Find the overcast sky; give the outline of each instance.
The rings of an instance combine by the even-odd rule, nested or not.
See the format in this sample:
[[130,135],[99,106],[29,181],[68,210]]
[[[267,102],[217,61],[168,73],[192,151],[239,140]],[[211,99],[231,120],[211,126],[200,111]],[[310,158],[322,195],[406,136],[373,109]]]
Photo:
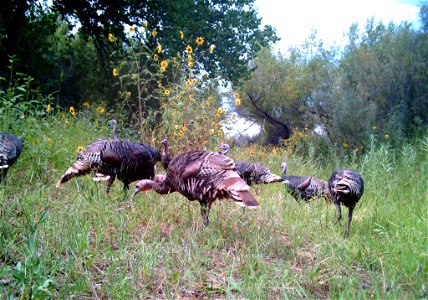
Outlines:
[[413,23],[418,29],[419,23],[419,0],[302,0],[255,0],[255,7],[258,11],[259,15],[262,19],[262,24],[269,24],[276,28],[276,33],[282,40],[275,46],[275,50],[285,52],[289,46],[300,46],[311,33],[312,29],[316,29],[318,38],[329,44],[334,42],[341,43],[346,42],[343,36],[349,29],[353,23],[358,23],[362,29],[368,19],[373,17],[376,23],[380,21],[387,25],[391,20],[396,24],[406,21]]

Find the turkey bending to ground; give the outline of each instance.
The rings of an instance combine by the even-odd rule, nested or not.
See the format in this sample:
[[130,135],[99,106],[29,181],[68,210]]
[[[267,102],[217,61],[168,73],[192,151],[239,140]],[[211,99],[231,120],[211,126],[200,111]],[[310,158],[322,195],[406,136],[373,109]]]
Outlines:
[[165,170],[169,169],[168,168],[168,166],[171,160],[171,158],[169,150],[169,145],[167,140],[165,139],[161,141],[162,147],[161,163]]
[[[266,184],[268,183],[281,182],[285,183],[283,179],[279,176],[271,172],[268,168],[257,163],[243,161],[239,161],[235,160],[236,169],[241,178],[245,180],[245,182],[249,185],[262,183]],[[231,148],[228,144],[224,144],[219,147],[221,149],[220,154],[225,155],[230,152]]]
[[123,182],[124,186],[124,190],[128,190],[130,183],[137,180],[153,178],[155,171],[154,172],[155,159],[151,153],[150,149],[157,151],[149,146],[124,140],[97,140],[79,152],[76,162],[66,171],[57,184],[57,188],[72,178],[90,173],[91,171],[95,172],[96,176],[95,180],[103,180],[107,181],[107,195],[110,191],[110,188],[116,178]]
[[249,191],[249,186],[240,177],[236,171],[234,161],[228,157],[218,153],[199,150],[183,153],[171,159],[166,175],[159,174],[155,176],[155,180],[142,180],[138,182],[135,190],[134,195],[142,191],[153,189],[159,194],[166,194],[174,192],[178,192],[190,201],[197,200],[201,206],[201,214],[204,225],[209,224],[209,212],[213,202],[217,199],[232,199],[237,205],[253,208],[257,208],[258,204],[253,196]]
[[308,201],[316,197],[323,197],[329,199],[330,195],[327,181],[322,180],[315,177],[294,175],[286,175],[287,169],[287,163],[283,162],[281,165],[282,171],[281,177],[289,182],[286,188],[295,199],[298,200],[302,199]]
[[337,209],[337,223],[342,219],[341,208],[341,204],[349,208],[348,215],[347,227],[345,237],[348,238],[349,236],[350,225],[352,218],[353,211],[357,203],[363,194],[364,190],[364,183],[363,179],[360,174],[351,170],[343,169],[336,169],[328,181],[328,184],[332,199]]
[[5,180],[9,169],[16,161],[19,157],[22,151],[22,147],[23,147],[21,139],[8,132],[1,132],[0,135],[0,183]]

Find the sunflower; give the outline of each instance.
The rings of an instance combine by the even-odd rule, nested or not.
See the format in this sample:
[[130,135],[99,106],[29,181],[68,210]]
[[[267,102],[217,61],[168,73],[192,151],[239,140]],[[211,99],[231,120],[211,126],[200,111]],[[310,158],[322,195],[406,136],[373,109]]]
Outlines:
[[164,60],[162,60],[160,64],[160,65],[161,68],[165,68],[166,69],[168,65],[168,61]]
[[165,89],[164,92],[164,94],[168,96],[169,94],[170,96],[170,92],[171,93],[169,89]]
[[129,32],[131,33],[135,32],[136,27],[137,26],[133,25],[129,27]]
[[163,45],[159,44],[157,46],[157,53],[161,53],[162,51],[162,46]]
[[108,41],[111,43],[113,43],[115,39],[114,38],[113,34],[109,33],[108,36]]
[[117,77],[118,76],[118,72],[117,68],[113,68],[113,69],[112,73],[114,77]]
[[77,115],[76,114],[76,113],[75,109],[72,105],[69,109],[70,114],[73,116]]
[[193,52],[193,48],[189,45],[186,46],[186,51],[188,54],[192,54]]
[[235,102],[235,106],[240,106],[241,104],[241,99],[237,98],[236,100],[235,98],[234,104]]
[[88,102],[84,102],[83,105],[83,107],[88,108],[90,108],[91,104]]
[[156,29],[154,29],[151,33],[152,37],[155,38],[156,37],[158,33]]
[[202,46],[204,42],[204,38],[202,37],[197,37],[195,41],[198,46]]
[[159,58],[157,54],[154,54],[153,56],[153,60],[156,61],[158,61]]
[[51,104],[48,104],[46,108],[46,112],[48,112],[52,109]]
[[210,129],[209,132],[211,135],[214,135],[215,132],[214,129]]
[[97,113],[101,114],[105,112],[105,108],[101,106],[100,105],[97,109]]
[[184,35],[183,31],[180,31],[180,39],[183,40],[184,39]]

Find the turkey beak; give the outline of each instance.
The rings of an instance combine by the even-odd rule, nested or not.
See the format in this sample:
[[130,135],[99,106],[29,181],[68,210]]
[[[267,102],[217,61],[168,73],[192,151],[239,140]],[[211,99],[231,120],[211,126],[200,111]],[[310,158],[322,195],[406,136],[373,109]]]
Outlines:
[[137,184],[134,190],[133,197],[142,191],[140,189],[141,187]]

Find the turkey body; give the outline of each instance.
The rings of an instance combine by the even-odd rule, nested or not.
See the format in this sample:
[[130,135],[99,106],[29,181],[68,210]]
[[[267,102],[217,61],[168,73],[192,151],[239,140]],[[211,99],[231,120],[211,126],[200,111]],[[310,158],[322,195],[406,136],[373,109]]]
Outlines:
[[[284,180],[279,176],[273,173],[266,167],[260,164],[251,162],[235,160],[236,170],[241,178],[249,185],[264,183],[264,184],[278,182],[283,182]],[[228,144],[224,144],[220,146],[221,151],[219,152],[224,155],[230,152],[231,148]]]
[[331,194],[332,200],[335,205],[337,209],[337,219],[338,223],[342,218],[341,209],[341,204],[348,208],[348,218],[346,232],[345,236],[349,237],[350,226],[352,219],[353,211],[356,205],[364,192],[364,182],[362,176],[358,173],[354,171],[346,169],[336,169],[333,173],[328,181],[328,186]]
[[123,182],[125,190],[129,189],[129,184],[134,181],[143,179],[154,178],[154,172],[155,159],[160,159],[160,155],[158,152],[158,157],[153,157],[152,152],[157,151],[149,146],[143,144],[130,142],[125,140],[114,139],[112,140],[98,140],[94,142],[80,151],[74,164],[68,169],[57,183],[57,187],[74,177],[84,175],[90,173],[91,171],[95,172],[97,180],[107,180],[107,193],[109,193],[112,184],[116,178]]
[[328,182],[315,177],[294,175],[286,175],[287,167],[286,161],[281,164],[282,172],[281,178],[288,181],[288,185],[286,187],[287,191],[297,200],[303,200],[308,201],[316,197],[322,197],[329,198],[330,196],[328,186]]
[[137,185],[134,195],[142,191],[153,189],[160,194],[166,194],[174,192],[178,192],[191,201],[198,200],[201,206],[201,215],[205,226],[210,222],[208,216],[212,203],[217,199],[232,199],[237,205],[255,208],[259,205],[249,191],[249,187],[236,171],[234,161],[228,157],[218,153],[206,151],[189,151],[174,157],[169,163],[166,175],[156,175],[155,180],[141,180]]
[[0,184],[6,177],[10,167],[16,162],[20,155],[22,151],[22,147],[23,147],[21,139],[12,134],[8,132],[1,132],[0,135]]

